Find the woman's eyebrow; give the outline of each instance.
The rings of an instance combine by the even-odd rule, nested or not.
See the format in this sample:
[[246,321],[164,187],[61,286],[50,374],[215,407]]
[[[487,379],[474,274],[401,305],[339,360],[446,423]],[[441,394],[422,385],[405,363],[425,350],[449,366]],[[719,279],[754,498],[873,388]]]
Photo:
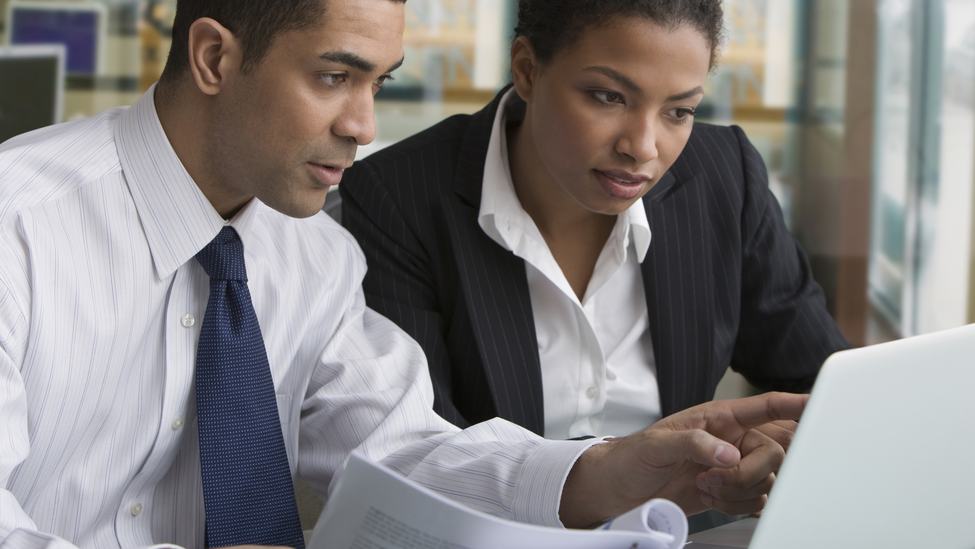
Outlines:
[[[631,79],[618,71],[606,66],[588,66],[584,70],[597,72],[605,75],[614,80],[626,88],[637,93],[642,92],[642,89]],[[683,100],[704,93],[703,87],[698,86],[690,90],[677,94],[671,96],[666,99],[667,102]]]
[[694,88],[685,92],[674,95],[667,98],[667,102],[683,100],[700,94],[703,95],[704,91],[702,86],[698,86]]
[[635,92],[639,92],[643,90],[632,80],[628,77],[613,69],[605,66],[589,66],[583,70],[598,72],[607,76],[616,81],[621,85]]

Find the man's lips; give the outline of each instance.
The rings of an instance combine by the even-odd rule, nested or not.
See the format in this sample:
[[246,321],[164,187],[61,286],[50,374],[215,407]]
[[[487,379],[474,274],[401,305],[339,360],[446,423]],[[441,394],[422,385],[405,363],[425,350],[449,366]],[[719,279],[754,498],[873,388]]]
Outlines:
[[341,181],[344,170],[348,166],[340,166],[320,164],[312,162],[307,163],[318,180],[324,184],[330,186],[337,185]]

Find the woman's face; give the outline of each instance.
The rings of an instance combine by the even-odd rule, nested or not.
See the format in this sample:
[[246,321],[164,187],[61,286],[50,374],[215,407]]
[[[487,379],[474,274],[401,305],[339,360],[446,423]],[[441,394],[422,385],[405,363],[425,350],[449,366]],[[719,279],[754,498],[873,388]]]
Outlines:
[[528,104],[526,119],[537,157],[551,176],[552,192],[563,192],[588,211],[611,215],[621,213],[650,190],[681,153],[692,131],[693,111],[702,99],[711,53],[706,39],[700,32],[686,25],[670,30],[643,18],[629,18],[587,29],[575,44],[557,53],[546,66],[538,63],[524,37],[512,47],[512,66],[518,92]]

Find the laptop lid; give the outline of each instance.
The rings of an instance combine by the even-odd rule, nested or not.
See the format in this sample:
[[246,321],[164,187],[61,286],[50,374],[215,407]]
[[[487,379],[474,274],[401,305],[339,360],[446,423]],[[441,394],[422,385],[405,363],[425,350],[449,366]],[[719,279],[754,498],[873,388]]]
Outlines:
[[750,544],[749,549],[859,548],[870,547],[899,548],[937,547],[943,549],[975,547],[975,347],[975,324],[962,327],[834,354],[825,362],[767,505]]

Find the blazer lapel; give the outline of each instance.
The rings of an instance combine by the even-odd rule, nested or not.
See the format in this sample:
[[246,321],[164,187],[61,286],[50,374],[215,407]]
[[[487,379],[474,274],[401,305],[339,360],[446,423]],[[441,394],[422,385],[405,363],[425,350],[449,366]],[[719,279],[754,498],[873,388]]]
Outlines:
[[496,110],[506,87],[485,109],[474,115],[463,141],[456,174],[453,183],[455,195],[443,197],[443,209],[469,315],[490,390],[499,416],[521,425],[538,434],[544,431],[543,393],[537,343],[526,274],[523,260],[501,247],[483,232],[477,221],[479,211],[485,161]]
[[646,294],[649,324],[654,352],[663,416],[711,399],[713,395],[710,382],[713,342],[713,302],[710,257],[705,251],[708,247],[707,225],[700,216],[701,185],[696,184],[697,174],[690,170],[688,164],[679,159],[657,185],[643,198],[652,232],[651,246],[641,268]]

